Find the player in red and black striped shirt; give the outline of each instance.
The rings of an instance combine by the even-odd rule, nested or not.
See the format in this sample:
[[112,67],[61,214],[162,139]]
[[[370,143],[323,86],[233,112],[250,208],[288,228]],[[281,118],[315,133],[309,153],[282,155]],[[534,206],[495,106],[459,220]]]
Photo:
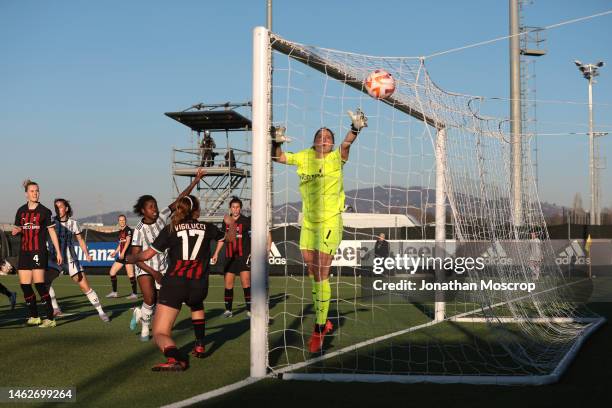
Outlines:
[[[236,274],[239,274],[243,290],[247,313],[250,318],[251,295],[250,290],[250,266],[251,244],[251,217],[247,217],[241,214],[242,206],[242,202],[238,197],[233,197],[229,205],[231,218],[233,219],[236,231],[236,240],[231,244],[226,245],[224,272],[224,279],[225,283],[224,298],[225,308],[224,317],[232,317],[233,293],[234,283]],[[229,231],[229,225],[224,224],[226,231]],[[214,257],[213,263],[217,261]]]
[[187,367],[187,359],[181,356],[170,334],[183,302],[190,307],[196,342],[192,353],[196,357],[204,357],[204,316],[203,302],[207,294],[211,242],[216,241],[216,254],[219,250],[226,235],[214,225],[197,221],[200,214],[199,202],[196,197],[189,195],[178,200],[170,224],[162,230],[149,248],[138,254],[130,255],[126,258],[130,263],[146,261],[157,254],[168,250],[169,266],[161,281],[158,304],[153,323],[153,338],[168,360],[153,367],[153,371],[184,371]]
[[[40,194],[38,184],[30,180],[26,180],[23,184],[27,200],[26,204],[19,208],[16,214],[12,235],[21,234],[21,245],[19,254],[18,269],[19,278],[25,301],[29,309],[28,325],[40,325],[40,327],[55,327],[55,322],[53,315],[53,308],[45,281],[45,271],[48,262],[47,233],[50,238],[55,249],[57,263],[61,265],[63,260],[51,212],[48,208],[39,203]],[[37,309],[36,296],[31,285],[33,281],[47,312],[47,318],[41,322]]]
[[118,298],[117,287],[117,274],[124,265],[130,281],[132,292],[127,298],[133,300],[137,299],[137,288],[136,279],[134,271],[134,265],[126,263],[125,256],[130,253],[133,231],[134,230],[127,225],[127,220],[126,215],[122,214],[118,216],[118,224],[120,228],[118,245],[113,254],[116,258],[116,259],[109,271],[111,282],[112,291],[105,297],[110,298]]

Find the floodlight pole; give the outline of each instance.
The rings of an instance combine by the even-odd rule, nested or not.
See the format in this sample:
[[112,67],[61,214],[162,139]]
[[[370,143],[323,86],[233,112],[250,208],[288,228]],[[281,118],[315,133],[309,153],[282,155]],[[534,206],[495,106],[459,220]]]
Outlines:
[[520,70],[520,62],[519,13],[518,0],[509,0],[510,28],[510,70],[511,126],[511,138],[512,182],[511,189],[512,193],[513,215],[513,225],[518,226],[523,224],[522,203],[522,170],[521,107]]
[[582,74],[584,78],[588,80],[588,96],[589,118],[589,166],[590,188],[590,225],[600,225],[601,220],[600,215],[599,190],[599,173],[595,165],[595,135],[593,127],[593,122],[592,89],[595,77],[599,75],[598,69],[604,66],[604,63],[601,61],[595,64],[584,64],[577,60],[573,61]]
[[597,200],[595,176],[595,165],[594,161],[595,155],[595,145],[593,129],[593,118],[592,95],[592,86],[593,78],[590,74],[588,78],[588,96],[589,118],[589,165],[590,187],[590,198],[591,202],[590,209],[590,225],[598,225],[597,218],[597,209],[598,205]]
[[272,0],[267,0],[267,19],[266,26],[269,31],[272,31]]

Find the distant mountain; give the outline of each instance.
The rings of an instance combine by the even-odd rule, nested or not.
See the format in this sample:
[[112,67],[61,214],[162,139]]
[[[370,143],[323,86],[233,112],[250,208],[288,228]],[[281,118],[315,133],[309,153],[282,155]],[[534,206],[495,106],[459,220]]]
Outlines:
[[[345,192],[346,199],[345,204],[348,211],[363,213],[396,214],[408,213],[423,222],[432,222],[435,212],[435,204],[436,194],[435,190],[417,186],[407,188],[388,185],[362,189],[356,189]],[[274,223],[290,223],[297,222],[302,206],[301,200],[274,207],[273,217]],[[566,211],[567,213],[567,208],[553,203],[542,202],[541,205],[544,216],[547,220],[554,220],[558,223]],[[460,195],[460,201],[469,202],[471,198]],[[446,208],[448,214],[451,208]],[[421,213],[424,207],[425,214]]]
[[[345,205],[349,212],[391,214],[402,214],[407,212],[419,219],[422,217],[421,210],[424,206],[427,208],[427,215],[433,215],[434,210],[432,206],[435,202],[435,190],[425,188],[418,186],[407,188],[387,185],[389,186],[380,186],[364,189],[365,188],[350,190],[345,192]],[[290,223],[298,221],[298,217],[302,207],[301,201],[297,201],[274,207],[273,217],[274,223]]]
[[117,224],[118,220],[118,216],[122,214],[126,215],[127,219],[128,225],[132,226],[136,224],[140,221],[140,217],[136,216],[131,210],[127,211],[114,211],[102,214],[97,215],[93,215],[88,217],[79,218],[78,220],[80,224],[87,223],[101,223],[104,225],[113,225]]
[[[362,213],[399,214],[408,212],[422,221],[425,214],[430,222],[434,214],[435,190],[416,186],[408,188],[388,185],[369,188],[356,189],[345,192],[346,199],[345,204],[349,211]],[[301,201],[296,201],[273,207],[273,223],[293,223],[298,221],[298,217],[302,207]],[[125,214],[128,218],[128,225],[136,225],[141,219],[130,211],[115,211],[78,219],[82,223],[88,222],[93,223],[101,222],[105,225],[113,225],[117,223],[117,217],[121,214]],[[552,203],[542,202],[541,204],[544,215],[547,220],[554,219],[560,219],[568,208]],[[426,208],[426,214],[421,213],[421,208]]]

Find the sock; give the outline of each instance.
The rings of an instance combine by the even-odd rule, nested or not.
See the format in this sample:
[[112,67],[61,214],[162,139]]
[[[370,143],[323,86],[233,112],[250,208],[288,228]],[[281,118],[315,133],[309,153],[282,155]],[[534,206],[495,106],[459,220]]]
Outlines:
[[1,293],[10,298],[11,294],[11,293],[4,285],[0,283],[0,293]]
[[52,320],[54,319],[53,312],[53,308],[49,294],[47,290],[47,285],[44,283],[35,283],[36,289],[40,296],[41,303],[45,305],[46,310],[47,314],[47,319]]
[[48,291],[51,301],[52,306],[54,309],[59,309],[59,306],[56,297],[55,292],[51,285],[48,285]]
[[143,302],[141,309],[141,319],[142,329],[141,334],[144,338],[145,334],[147,337],[149,333],[149,331],[151,319],[153,312],[153,305],[147,305],[147,304]]
[[315,309],[316,311],[317,297],[317,286],[315,281],[314,276],[310,276],[311,286],[311,292],[312,296],[313,306]]
[[165,358],[166,356],[169,360],[171,358],[175,360],[181,360],[179,352],[176,346],[166,346],[168,347],[164,347],[163,351]]
[[116,276],[112,276],[110,277],[112,286],[112,292],[117,292],[117,278]]
[[37,309],[36,297],[32,288],[30,284],[21,284],[22,292],[23,290],[24,298],[25,302],[29,309],[29,317],[35,318],[39,317]]
[[205,334],[205,320],[203,319],[192,319],[192,322],[194,333],[196,340],[196,344],[203,345]]
[[104,312],[102,307],[99,301],[99,299],[96,293],[93,289],[89,289],[91,290],[86,293],[85,294],[90,302],[98,312],[99,314],[103,314]]
[[133,294],[137,294],[137,282],[135,277],[131,277],[129,278]]
[[328,279],[314,284],[318,287],[317,290],[316,319],[316,325],[325,325],[329,309],[329,305],[331,296],[331,287]]
[[245,302],[246,304],[246,308],[249,312],[251,309],[251,288],[249,287],[245,287],[247,288],[243,288]]
[[233,288],[231,289],[227,289],[226,287],[224,294],[225,309],[230,311],[232,310],[233,300]]

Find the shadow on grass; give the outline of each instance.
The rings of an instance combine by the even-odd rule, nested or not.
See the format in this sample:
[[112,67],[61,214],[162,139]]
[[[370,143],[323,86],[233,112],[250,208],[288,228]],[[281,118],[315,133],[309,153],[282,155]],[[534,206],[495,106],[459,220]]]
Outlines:
[[[62,297],[60,301],[60,306],[64,315],[56,318],[57,326],[79,321],[89,317],[99,315],[93,307],[85,295],[81,294]],[[5,329],[13,329],[22,327],[26,328],[25,322],[29,313],[28,308],[22,303],[17,306],[15,310],[8,310],[2,314],[0,321],[0,330]],[[119,303],[114,305],[103,305],[104,310],[112,320],[116,319],[133,306],[127,303]],[[37,306],[39,317],[46,318],[45,306],[38,302]]]

